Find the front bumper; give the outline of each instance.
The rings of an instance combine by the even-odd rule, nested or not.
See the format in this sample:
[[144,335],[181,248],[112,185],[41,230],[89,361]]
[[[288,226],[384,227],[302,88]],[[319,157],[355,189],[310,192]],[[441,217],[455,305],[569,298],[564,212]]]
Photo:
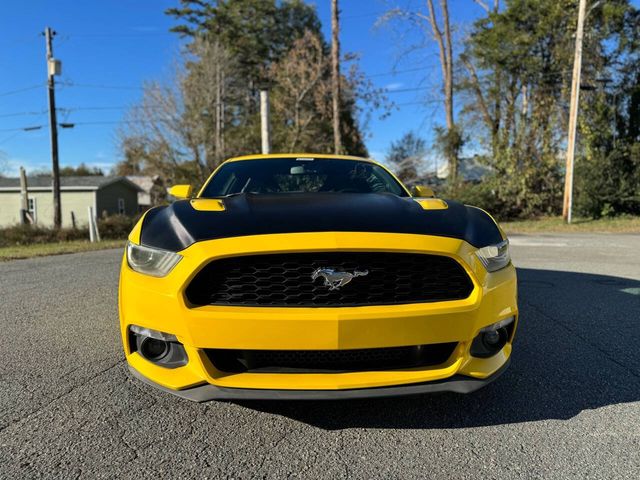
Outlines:
[[[268,235],[215,240],[197,243],[181,252],[184,257],[167,277],[157,278],[142,275],[131,270],[123,258],[119,300],[122,338],[128,363],[138,377],[180,396],[200,401],[217,398],[348,398],[402,395],[427,391],[471,391],[481,387],[502,371],[510,357],[513,334],[503,349],[491,358],[474,358],[469,353],[471,342],[481,328],[509,317],[517,317],[515,269],[511,266],[490,275],[481,265],[472,246],[461,240],[419,235],[375,233],[328,232]],[[215,258],[253,254],[315,251],[376,251],[438,254],[453,257],[465,268],[474,285],[473,293],[465,300],[416,304],[348,307],[306,308],[205,306],[191,309],[184,297],[184,290],[198,270]],[[456,349],[447,361],[436,366],[379,371],[361,371],[337,373],[230,373],[217,370],[206,356],[205,349],[277,350],[330,350],[379,348],[440,343],[457,342]],[[187,365],[177,368],[165,368],[151,363],[129,347],[127,331],[130,324],[174,334],[183,345],[189,358]]]
[[338,400],[372,398],[385,398],[397,396],[406,396],[433,393],[450,392],[465,394],[473,392],[494,381],[506,370],[510,363],[508,358],[503,365],[489,377],[484,379],[473,378],[462,375],[455,375],[449,378],[437,381],[423,383],[385,387],[338,390],[286,390],[264,389],[234,388],[221,387],[209,384],[189,388],[182,390],[176,390],[164,387],[153,382],[129,365],[129,369],[132,376],[152,387],[187,400],[198,402],[204,402],[214,400]]

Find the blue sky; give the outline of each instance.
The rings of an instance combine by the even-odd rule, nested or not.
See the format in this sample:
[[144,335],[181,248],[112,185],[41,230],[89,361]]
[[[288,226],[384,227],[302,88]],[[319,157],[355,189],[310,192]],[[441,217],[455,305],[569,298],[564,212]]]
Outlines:
[[[169,78],[172,63],[178,55],[181,43],[177,35],[168,32],[174,21],[163,13],[166,8],[177,5],[179,0],[118,0],[82,2],[75,0],[4,2],[0,23],[0,160],[4,163],[7,174],[15,174],[20,164],[29,170],[50,168],[50,162],[46,89],[45,43],[41,33],[47,25],[55,29],[54,54],[64,65],[57,90],[58,122],[76,122],[76,128],[59,130],[60,165],[76,165],[82,162],[107,169],[120,159],[114,133],[127,108],[140,98],[142,84],[145,80]],[[414,130],[429,140],[436,124],[441,123],[441,105],[432,101],[439,98],[438,85],[440,73],[435,45],[407,58],[400,58],[401,44],[398,33],[389,28],[374,28],[374,24],[381,13],[396,2],[376,0],[342,0],[342,50],[360,54],[362,69],[377,86],[393,90],[388,97],[398,105],[392,114],[384,120],[379,119],[379,112],[374,112],[368,124],[366,142],[372,157],[381,159],[391,143],[407,131]],[[450,0],[451,17],[456,21],[457,37],[462,36],[466,25],[484,12],[471,0]],[[330,0],[316,0],[316,4],[327,39],[330,34]],[[25,131],[15,129],[43,124],[41,130]],[[405,45],[419,39],[409,32],[404,38]],[[403,5],[417,2],[396,0]]]

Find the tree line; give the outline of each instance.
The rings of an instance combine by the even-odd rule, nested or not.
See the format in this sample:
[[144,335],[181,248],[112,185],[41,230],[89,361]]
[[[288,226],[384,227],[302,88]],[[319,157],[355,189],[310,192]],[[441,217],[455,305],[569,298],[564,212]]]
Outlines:
[[[322,36],[321,24],[314,7],[299,0],[280,1],[268,0],[231,0],[215,2],[181,0],[179,7],[169,9],[166,13],[180,22],[172,29],[187,40],[185,52],[176,66],[170,83],[150,82],[145,85],[141,102],[130,110],[119,135],[123,160],[118,166],[118,174],[128,174],[152,172],[172,182],[202,182],[216,166],[229,157],[260,151],[259,90],[265,87],[270,90],[273,152],[334,152],[332,88],[330,47]],[[356,55],[343,55],[342,62],[347,68],[339,77],[340,101],[339,105],[340,149],[354,155],[368,156],[360,121],[365,114],[388,104],[382,90],[374,88],[359,68]]]
[[[470,26],[453,50],[447,0],[440,0],[438,13],[433,0],[426,0],[422,6],[412,10],[392,9],[380,20],[400,29],[411,27],[420,29],[438,44],[442,69],[442,90],[447,125],[439,129],[436,142],[449,164],[448,195],[486,208],[502,217],[529,217],[544,214],[557,214],[561,212],[569,100],[573,62],[578,1],[574,0],[536,0],[476,1],[485,14]],[[620,213],[640,214],[640,12],[626,0],[588,1],[584,43],[575,181],[575,207],[578,214],[595,218]],[[455,176],[462,152],[474,156],[492,172],[479,183],[472,185]],[[389,157],[392,161],[399,148],[415,144],[415,139],[410,134],[392,148]]]
[[[227,157],[260,150],[259,89],[268,87],[271,93],[272,139],[274,152],[309,151],[329,154],[335,150],[333,127],[334,116],[331,49],[324,38],[315,8],[301,0],[183,0],[166,12],[178,22],[173,30],[186,40],[186,48],[169,82],[147,82],[141,101],[129,111],[119,135],[123,161],[117,166],[120,174],[153,173],[170,183],[186,181],[198,184]],[[440,64],[443,125],[436,126],[434,149],[446,160],[449,174],[445,194],[487,208],[503,218],[555,214],[561,210],[565,144],[577,8],[577,0],[475,0],[484,14],[470,25],[463,25],[450,14],[448,0],[424,0],[409,8],[392,6],[378,21],[402,32],[413,28],[430,41],[412,50],[412,64],[430,63],[428,53],[435,46]],[[626,0],[590,1],[586,23],[575,182],[577,214],[593,216],[640,212],[640,13]],[[391,106],[381,89],[376,89],[359,68],[357,56],[343,55],[338,87],[341,148],[345,153],[367,156],[362,124],[373,111],[388,113]],[[393,144],[387,160],[403,175],[419,178],[419,159],[428,149],[420,133]],[[491,172],[479,183],[468,183],[458,172],[461,159],[472,155]]]

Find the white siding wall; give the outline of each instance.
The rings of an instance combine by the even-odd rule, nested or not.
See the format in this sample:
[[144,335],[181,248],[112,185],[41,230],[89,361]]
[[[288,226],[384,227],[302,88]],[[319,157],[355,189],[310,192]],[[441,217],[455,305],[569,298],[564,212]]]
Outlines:
[[20,222],[20,206],[21,208],[20,194],[11,192],[0,192],[0,227],[9,226]]
[[[88,216],[87,207],[91,206],[95,208],[95,191],[61,191],[62,217],[62,227],[72,227],[71,216],[71,211],[75,212],[76,224],[79,227],[88,224]],[[13,225],[20,222],[20,207],[21,205],[19,192],[0,192],[0,227]],[[29,192],[29,198],[36,198],[37,208],[37,219],[39,225],[50,227],[53,226],[53,202],[52,193],[50,192]]]

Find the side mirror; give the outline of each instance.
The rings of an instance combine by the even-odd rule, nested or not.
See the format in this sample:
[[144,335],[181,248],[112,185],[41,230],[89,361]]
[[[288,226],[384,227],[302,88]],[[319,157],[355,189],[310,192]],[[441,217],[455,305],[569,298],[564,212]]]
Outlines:
[[416,185],[410,188],[410,192],[413,197],[428,198],[435,198],[435,194],[433,190],[429,187],[421,185]]
[[169,195],[170,195],[177,199],[187,199],[191,197],[192,193],[192,185],[175,185],[170,187],[168,191]]

